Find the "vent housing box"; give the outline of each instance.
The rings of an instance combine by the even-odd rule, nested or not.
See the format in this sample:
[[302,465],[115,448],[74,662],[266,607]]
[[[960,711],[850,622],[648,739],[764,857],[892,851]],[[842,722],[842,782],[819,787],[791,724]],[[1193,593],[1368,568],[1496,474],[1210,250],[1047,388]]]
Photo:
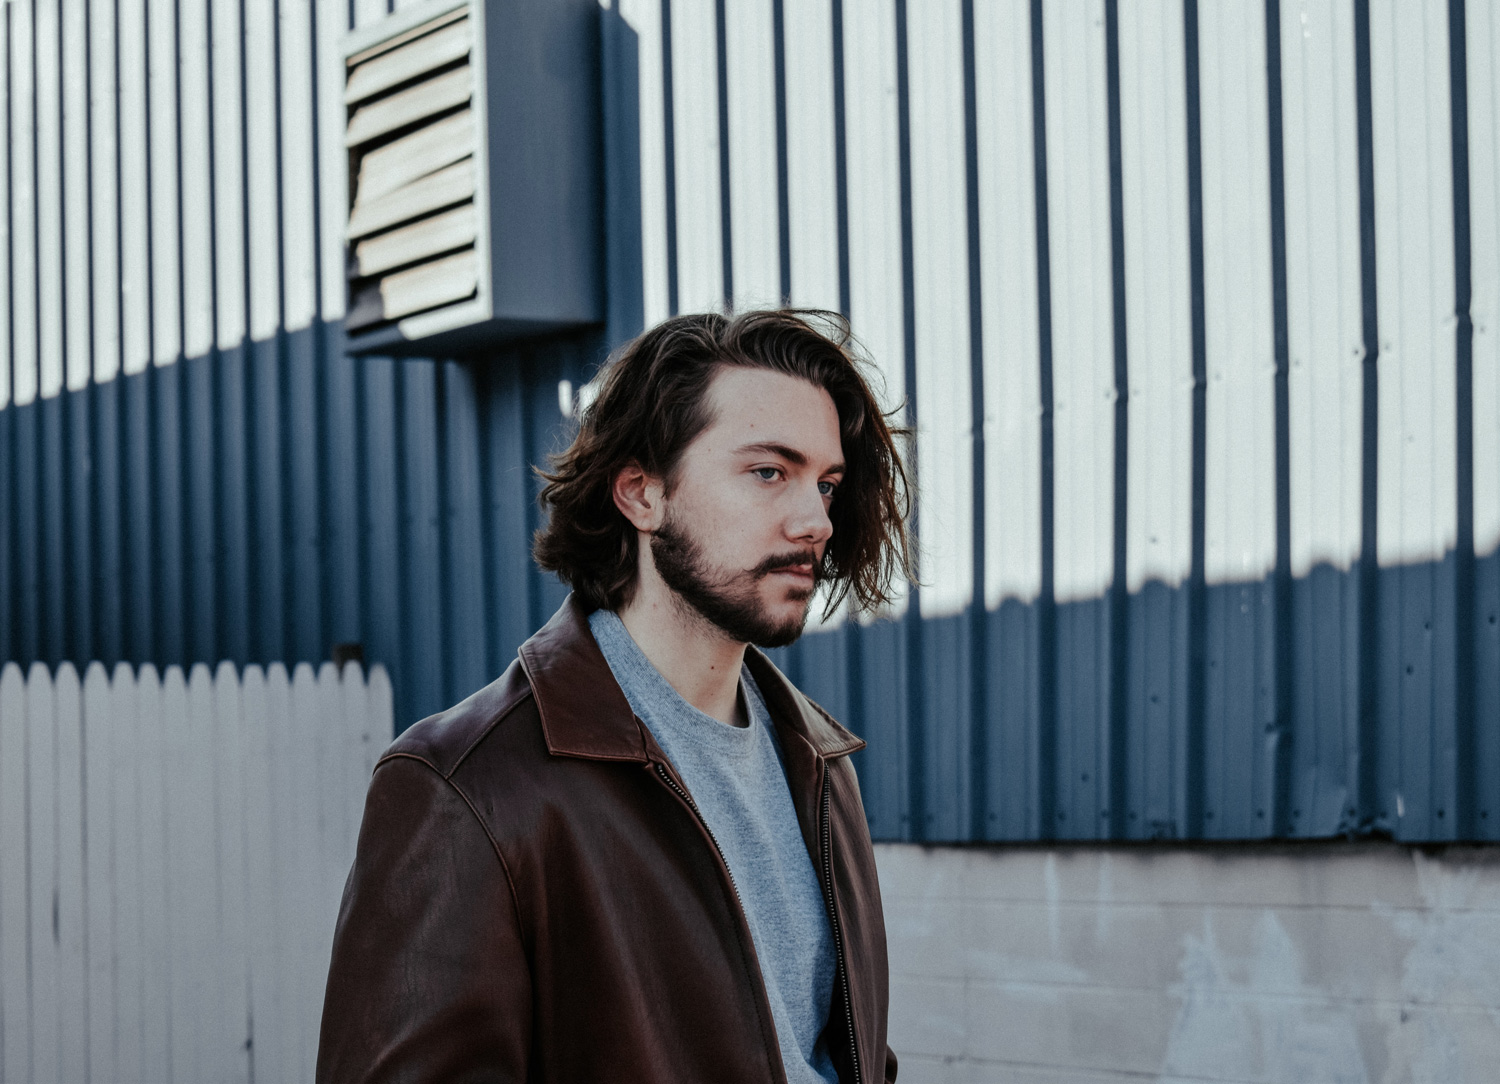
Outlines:
[[603,309],[597,0],[424,0],[345,38],[345,143],[349,156],[347,343],[351,353],[469,356],[506,341],[602,321]]

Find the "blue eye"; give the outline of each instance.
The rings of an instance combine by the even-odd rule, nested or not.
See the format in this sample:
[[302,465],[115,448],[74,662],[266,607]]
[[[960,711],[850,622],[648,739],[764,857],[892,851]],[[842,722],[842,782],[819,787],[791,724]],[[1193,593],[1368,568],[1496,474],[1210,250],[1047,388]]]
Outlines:
[[780,469],[775,467],[758,467],[752,469],[752,473],[762,480],[768,482],[776,480],[781,473]]
[[839,484],[833,481],[822,481],[818,483],[819,492],[824,496],[829,497],[833,496]]

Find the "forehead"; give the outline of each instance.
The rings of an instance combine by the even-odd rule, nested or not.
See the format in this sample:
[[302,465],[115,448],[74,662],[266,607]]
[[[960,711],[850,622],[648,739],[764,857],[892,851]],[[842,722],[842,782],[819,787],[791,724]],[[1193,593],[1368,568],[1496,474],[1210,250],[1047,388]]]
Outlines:
[[694,443],[710,453],[730,453],[745,444],[776,443],[797,450],[821,470],[843,460],[837,410],[828,391],[804,379],[771,370],[724,365],[714,377],[706,395],[713,421]]

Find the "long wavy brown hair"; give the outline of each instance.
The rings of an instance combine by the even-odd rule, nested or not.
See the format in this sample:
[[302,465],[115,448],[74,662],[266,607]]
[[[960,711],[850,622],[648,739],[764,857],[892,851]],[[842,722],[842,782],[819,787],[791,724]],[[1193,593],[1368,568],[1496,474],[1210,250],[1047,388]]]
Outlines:
[[898,573],[914,580],[914,551],[905,523],[909,510],[908,478],[897,443],[908,431],[889,426],[864,372],[870,365],[858,352],[847,321],[836,313],[814,310],[773,310],[727,316],[711,313],[673,317],[619,348],[596,379],[598,394],[582,413],[576,437],[565,451],[551,458],[551,469],[537,471],[546,482],[539,496],[550,520],[534,537],[536,563],[567,581],[587,608],[617,609],[630,599],[637,577],[637,531],[614,505],[611,488],[618,471],[632,463],[664,481],[669,493],[683,452],[713,421],[706,396],[713,378],[722,365],[761,368],[799,377],[828,392],[837,408],[846,470],[828,511],[833,530],[818,573],[828,589],[827,614],[851,594],[856,610],[871,611],[892,600],[892,580]]

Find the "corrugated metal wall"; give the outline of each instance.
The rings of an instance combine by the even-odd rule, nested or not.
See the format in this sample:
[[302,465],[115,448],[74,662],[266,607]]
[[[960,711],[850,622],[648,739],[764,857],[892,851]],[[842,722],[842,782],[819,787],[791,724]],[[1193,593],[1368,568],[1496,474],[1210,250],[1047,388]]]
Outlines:
[[[673,311],[791,301],[844,309],[916,422],[924,580],[893,619],[820,631],[783,655],[795,679],[872,741],[859,765],[877,838],[1250,838],[1386,831],[1405,839],[1500,838],[1500,70],[1500,21],[1484,3],[922,0],[622,0],[603,11],[611,324],[600,334],[506,351],[487,366],[347,359],[341,355],[343,172],[337,48],[347,4],[228,0],[13,0],[5,10],[7,242],[1,408],[0,658],[309,661],[350,640],[391,669],[402,721],[456,699],[498,670],[560,592],[527,570],[526,542],[535,514],[526,467],[559,439],[558,380],[583,380],[608,343]],[[361,23],[387,8],[360,0]]]

